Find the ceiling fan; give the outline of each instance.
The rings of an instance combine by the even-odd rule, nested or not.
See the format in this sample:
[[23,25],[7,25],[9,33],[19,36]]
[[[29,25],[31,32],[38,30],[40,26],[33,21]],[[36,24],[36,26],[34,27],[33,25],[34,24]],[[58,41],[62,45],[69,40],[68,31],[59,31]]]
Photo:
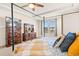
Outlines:
[[36,3],[28,3],[28,4],[21,7],[25,8],[23,7],[28,7],[32,9],[34,12],[37,7],[44,7],[44,5]]

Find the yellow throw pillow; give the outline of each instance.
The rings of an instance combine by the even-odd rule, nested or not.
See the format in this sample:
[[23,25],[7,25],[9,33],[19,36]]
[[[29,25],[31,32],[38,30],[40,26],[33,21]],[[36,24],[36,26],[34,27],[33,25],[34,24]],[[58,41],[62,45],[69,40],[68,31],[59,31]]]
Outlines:
[[79,56],[79,37],[78,35],[75,39],[75,40],[71,45],[68,50],[68,51],[67,55],[70,56]]

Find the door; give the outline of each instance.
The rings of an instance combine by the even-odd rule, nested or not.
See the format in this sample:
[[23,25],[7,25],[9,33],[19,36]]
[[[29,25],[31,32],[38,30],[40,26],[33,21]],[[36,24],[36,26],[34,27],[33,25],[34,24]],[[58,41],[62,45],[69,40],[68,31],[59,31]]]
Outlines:
[[52,37],[57,35],[57,20],[55,19],[50,19],[52,20],[49,19],[47,20],[45,20],[44,24],[45,22],[44,27],[44,33],[46,37]]

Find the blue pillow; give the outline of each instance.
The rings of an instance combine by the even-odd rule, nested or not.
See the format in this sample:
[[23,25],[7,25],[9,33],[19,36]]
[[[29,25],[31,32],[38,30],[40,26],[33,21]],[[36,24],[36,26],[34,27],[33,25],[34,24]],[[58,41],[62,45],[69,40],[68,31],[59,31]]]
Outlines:
[[61,45],[60,44],[60,49],[63,53],[64,52],[68,51],[69,46],[71,45],[74,40],[76,36],[76,34],[74,33],[69,32],[65,37]]

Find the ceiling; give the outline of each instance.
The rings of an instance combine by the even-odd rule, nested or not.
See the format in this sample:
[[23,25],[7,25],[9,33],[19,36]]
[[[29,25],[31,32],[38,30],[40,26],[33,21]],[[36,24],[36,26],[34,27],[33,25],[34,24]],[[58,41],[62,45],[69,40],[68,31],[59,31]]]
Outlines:
[[[72,3],[39,3],[45,6],[43,8],[38,8],[35,11],[32,11],[32,9],[28,7],[24,7],[24,9],[29,11],[32,12],[32,13],[29,13],[30,12],[25,11],[15,6],[14,6],[14,12],[16,12],[13,14],[18,13],[18,14],[21,14],[25,16],[28,16],[28,17],[30,16],[34,18],[33,16],[34,16],[34,14],[41,16],[41,19],[44,15],[45,17],[51,17],[51,16],[61,15],[61,14],[70,13],[70,12],[79,11],[79,4],[77,3],[72,4]],[[0,4],[0,7],[2,7],[2,8],[6,8],[5,10],[9,9],[10,10],[10,6],[12,5],[8,3],[5,4]],[[22,7],[23,5],[27,5],[28,3],[16,3],[16,5],[18,5],[19,6]],[[40,17],[36,17],[36,18],[40,18]],[[32,14],[33,13],[33,14]]]
[[[72,6],[72,4],[68,4],[60,3],[39,3],[45,6],[42,8],[38,8],[34,11],[32,11],[32,9],[28,7],[23,7],[26,9],[36,14],[41,14],[45,13],[49,11],[53,11],[57,9],[61,9],[60,8]],[[16,4],[22,7],[23,5],[27,5],[27,3],[22,3],[24,4]]]
[[[28,10],[38,15],[43,16],[47,16],[45,15],[50,16],[48,14],[52,15],[51,14],[51,13],[59,11],[68,9],[72,9],[73,8],[74,10],[74,6],[79,5],[79,4],[66,3],[39,3],[45,6],[42,8],[38,8],[34,11],[32,11],[32,9],[28,7],[24,7],[24,9]],[[22,7],[23,5],[27,5],[27,3],[17,3],[18,6]]]

